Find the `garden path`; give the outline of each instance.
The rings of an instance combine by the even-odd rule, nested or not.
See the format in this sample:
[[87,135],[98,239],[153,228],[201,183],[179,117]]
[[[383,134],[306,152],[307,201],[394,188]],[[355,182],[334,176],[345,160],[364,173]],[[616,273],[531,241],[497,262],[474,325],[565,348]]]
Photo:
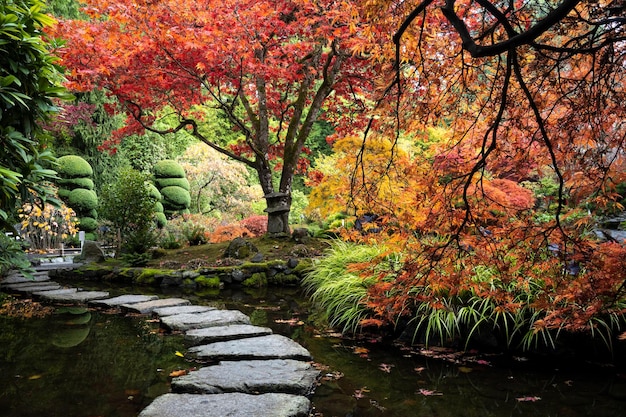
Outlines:
[[191,304],[189,300],[181,298],[160,298],[154,295],[131,294],[112,297],[106,291],[85,291],[75,287],[66,287],[48,278],[49,269],[72,268],[74,264],[58,263],[39,266],[31,279],[17,272],[11,274],[0,282],[3,291],[33,297],[47,303],[84,305],[99,309],[116,310],[121,314],[133,313],[157,317],[164,328],[185,334],[185,338],[191,346],[187,352],[206,365],[196,370],[173,379],[170,393],[158,397],[140,413],[138,417],[220,417],[224,416],[243,417],[308,417],[311,406],[308,396],[313,392],[319,372],[309,363],[312,359],[308,351],[290,338],[272,333],[271,329],[252,325],[248,316],[236,310],[220,310],[216,308]]

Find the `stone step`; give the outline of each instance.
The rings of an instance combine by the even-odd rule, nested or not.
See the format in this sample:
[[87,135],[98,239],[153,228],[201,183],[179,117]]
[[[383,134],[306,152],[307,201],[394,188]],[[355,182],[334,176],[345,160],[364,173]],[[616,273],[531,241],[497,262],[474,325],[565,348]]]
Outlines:
[[122,311],[127,312],[143,314],[150,314],[157,308],[187,305],[191,304],[189,300],[184,299],[180,298],[166,298],[164,299],[160,299],[132,304],[124,304],[120,305]]
[[303,347],[291,339],[281,335],[269,335],[214,343],[192,347],[187,352],[201,359],[208,360],[249,360],[272,359],[291,359],[307,361],[312,359],[310,353]]
[[93,307],[112,308],[118,307],[124,304],[130,305],[140,303],[156,300],[159,298],[155,295],[140,295],[128,294],[106,299],[99,299],[90,301],[88,304]]
[[270,328],[243,324],[232,324],[234,325],[222,326],[218,326],[205,328],[188,330],[185,334],[185,339],[193,345],[207,344],[215,342],[233,340],[268,335],[273,333]]
[[50,281],[50,278],[47,273],[43,274],[34,274],[32,278],[29,278],[21,274],[15,273],[17,274],[11,274],[2,280],[2,286],[15,283],[26,283]]
[[202,395],[198,394],[175,394],[169,393],[158,397],[140,413],[139,417],[238,417],[308,417],[311,404],[307,397],[288,394],[275,393],[269,394],[254,395],[239,393],[213,394]]
[[252,394],[261,393],[282,393],[302,395],[308,395],[313,391],[319,372],[309,363],[300,361],[280,359],[276,360],[264,360],[225,362],[221,362],[217,365],[205,367],[181,377],[173,378],[171,385],[173,392],[179,393],[212,394],[235,392]]
[[8,289],[12,291],[30,294],[30,293],[38,291],[45,291],[52,290],[61,289],[61,285],[59,283],[52,281],[44,281],[42,282],[27,282],[21,283],[9,284],[3,287],[4,289]]
[[190,314],[181,314],[162,317],[161,322],[164,327],[171,330],[179,330],[183,331],[193,329],[227,325],[234,324],[250,324],[250,318],[241,312],[236,310],[213,310],[205,312]]
[[61,289],[45,291],[36,291],[32,293],[33,296],[42,297],[46,297],[71,294],[79,291],[78,290],[77,288],[63,288]]
[[153,311],[153,315],[154,314],[161,317],[182,314],[186,314],[201,313],[214,310],[218,310],[214,307],[195,305],[185,305],[187,306],[182,306],[166,307],[158,308]]
[[[79,304],[83,304],[92,300],[109,297],[109,293],[104,291],[86,291],[62,292],[65,290],[58,290],[54,291],[46,291],[34,293],[32,294],[36,294],[43,300],[60,303]],[[72,290],[71,288],[66,290]]]

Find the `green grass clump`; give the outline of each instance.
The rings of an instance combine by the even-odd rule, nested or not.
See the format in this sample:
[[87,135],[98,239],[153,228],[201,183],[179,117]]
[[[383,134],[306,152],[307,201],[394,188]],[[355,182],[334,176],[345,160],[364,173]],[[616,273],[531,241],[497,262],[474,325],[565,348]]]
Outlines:
[[366,305],[369,287],[379,280],[377,276],[361,276],[351,271],[351,265],[370,261],[383,255],[387,249],[381,246],[372,246],[360,245],[336,240],[323,258],[314,261],[311,270],[305,277],[303,281],[303,286],[314,302],[322,311],[331,326],[340,328],[343,332],[352,333],[357,331],[361,321],[369,316],[370,312]]

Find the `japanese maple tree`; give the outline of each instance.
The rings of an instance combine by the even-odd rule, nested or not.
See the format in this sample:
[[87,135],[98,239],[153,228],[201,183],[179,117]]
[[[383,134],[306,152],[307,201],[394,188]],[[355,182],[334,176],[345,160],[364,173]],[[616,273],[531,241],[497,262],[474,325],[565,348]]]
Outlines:
[[[103,88],[118,98],[122,110],[129,115],[127,127],[111,140],[118,140],[125,135],[145,128],[164,133],[185,129],[212,148],[254,169],[257,173],[267,201],[269,233],[288,233],[292,182],[295,172],[307,166],[299,163],[314,122],[324,113],[340,128],[342,120],[349,119],[353,127],[359,128],[358,117],[364,107],[372,79],[370,62],[352,51],[353,44],[358,41],[358,12],[348,1],[340,3],[330,0],[204,0],[189,2],[172,1],[86,0],[84,10],[90,17],[89,21],[64,20],[55,28],[54,35],[67,39],[67,46],[60,54],[69,70],[70,88],[76,90]],[[203,131],[202,118],[198,106],[213,106],[225,114],[233,129],[241,133],[241,141],[234,145],[213,139]],[[156,130],[154,123],[162,109],[173,110],[179,117],[179,124],[168,131]]]

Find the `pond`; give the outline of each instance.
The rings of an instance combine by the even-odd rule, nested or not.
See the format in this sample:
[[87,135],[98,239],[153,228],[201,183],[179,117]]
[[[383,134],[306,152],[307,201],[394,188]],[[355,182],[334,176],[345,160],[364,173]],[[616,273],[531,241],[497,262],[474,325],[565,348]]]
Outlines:
[[[277,333],[292,337],[308,349],[323,369],[323,378],[313,397],[314,415],[329,417],[422,417],[555,416],[574,417],[578,416],[611,417],[626,415],[626,375],[620,369],[598,363],[581,362],[560,364],[523,357],[506,358],[469,352],[461,360],[456,352],[443,349],[412,350],[374,340],[348,340],[316,331],[312,324],[309,302],[295,289],[270,289],[261,290],[206,292],[201,294],[173,292],[166,295],[186,297],[195,303],[240,310],[249,315],[255,324],[271,327]],[[56,314],[44,319],[19,320],[0,318],[0,416],[133,417],[153,399],[169,389],[169,372],[178,369],[188,369],[197,365],[176,355],[176,351],[185,352],[185,344],[180,336],[161,334],[155,324],[138,317],[123,317],[98,311],[58,310]],[[117,293],[146,291],[146,289],[114,288]],[[97,284],[84,284],[83,288],[103,286]]]

